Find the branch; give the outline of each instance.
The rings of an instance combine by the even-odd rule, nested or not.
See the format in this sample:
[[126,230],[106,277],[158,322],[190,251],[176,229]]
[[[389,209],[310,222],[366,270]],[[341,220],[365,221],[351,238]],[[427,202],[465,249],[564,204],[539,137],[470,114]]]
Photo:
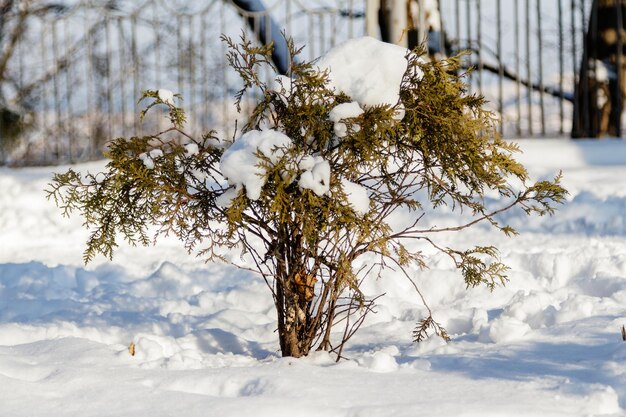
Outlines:
[[483,62],[478,63],[474,62],[469,65],[462,66],[462,68],[468,70],[472,68],[477,68],[481,70],[485,70],[503,76],[503,77],[513,81],[518,82],[528,88],[574,103],[574,95],[571,93],[566,93],[554,87],[540,85],[540,84],[531,82],[530,80],[521,78],[520,76],[509,69],[504,64],[494,65]]
[[25,23],[29,15],[30,0],[23,0],[24,4],[19,6],[19,11],[18,18],[11,34],[9,40],[0,57],[0,83],[6,78],[5,73],[9,60],[13,54],[18,41],[21,38],[27,27]]

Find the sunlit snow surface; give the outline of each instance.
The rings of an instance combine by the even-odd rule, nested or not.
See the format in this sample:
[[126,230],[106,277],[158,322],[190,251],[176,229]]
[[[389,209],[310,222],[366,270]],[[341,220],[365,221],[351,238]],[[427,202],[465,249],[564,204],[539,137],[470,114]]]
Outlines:
[[[365,284],[367,295],[387,293],[344,353],[348,359],[335,364],[329,356],[319,353],[303,359],[280,359],[271,296],[264,283],[251,273],[188,256],[174,239],[149,248],[120,247],[113,262],[99,258],[85,268],[80,257],[87,234],[81,227],[81,218],[65,219],[43,193],[53,168],[0,169],[0,416],[114,416],[118,417],[205,416],[551,416],[626,415],[626,343],[621,340],[620,329],[626,322],[626,141],[579,142],[539,140],[520,142],[525,152],[521,157],[535,179],[548,179],[563,168],[564,182],[572,195],[554,218],[527,218],[516,210],[500,218],[518,228],[520,236],[510,239],[482,224],[465,233],[436,236],[442,246],[465,248],[475,244],[496,244],[511,269],[509,284],[490,293],[485,288],[467,289],[447,258],[435,254],[428,258],[429,269],[413,272],[438,321],[449,330],[453,340],[448,344],[435,337],[419,345],[411,344],[411,331],[425,311],[412,287],[401,275],[390,272]],[[453,225],[460,216],[445,210],[425,216],[424,225]],[[103,162],[75,167],[93,172],[103,168]],[[136,346],[135,357],[126,349],[132,341]],[[488,199],[489,206],[498,207],[498,200]],[[393,221],[400,225],[408,217],[399,217]]]

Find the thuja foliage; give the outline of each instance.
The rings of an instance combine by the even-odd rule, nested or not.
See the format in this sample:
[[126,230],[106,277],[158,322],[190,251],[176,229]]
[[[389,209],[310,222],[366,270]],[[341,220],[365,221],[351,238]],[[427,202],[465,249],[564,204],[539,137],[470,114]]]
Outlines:
[[[222,172],[223,155],[232,143],[218,139],[213,131],[195,139],[184,132],[184,111],[169,100],[164,101],[156,91],[147,91],[143,98],[169,107],[172,127],[156,135],[116,139],[110,144],[105,172],[84,175],[73,170],[56,175],[47,193],[68,214],[79,211],[91,233],[84,256],[88,262],[98,253],[111,257],[121,238],[132,244],[148,245],[159,235],[176,234],[188,249],[209,261],[220,260],[257,272],[265,279],[277,311],[278,338],[283,356],[303,356],[315,348],[335,352],[340,358],[343,347],[372,309],[375,301],[360,290],[365,279],[375,279],[384,269],[391,268],[410,281],[410,270],[425,267],[425,258],[415,241],[431,245],[454,261],[468,287],[483,285],[492,288],[506,282],[506,268],[499,260],[497,249],[492,246],[457,249],[439,246],[435,238],[439,232],[460,230],[483,221],[509,235],[516,231],[496,220],[497,213],[519,206],[529,214],[549,215],[566,194],[558,179],[530,184],[526,169],[512,157],[518,146],[502,140],[494,129],[494,115],[484,109],[484,98],[467,93],[458,57],[431,63],[418,59],[419,51],[407,55],[408,66],[401,85],[399,103],[365,108],[361,115],[344,120],[348,133],[338,139],[328,112],[352,98],[329,87],[328,74],[309,62],[293,59],[290,76],[270,87],[259,74],[259,68],[272,66],[269,47],[257,47],[243,37],[238,44],[224,37],[230,49],[228,60],[244,81],[237,104],[251,88],[261,95],[242,132],[270,128],[285,134],[291,142],[269,152],[256,151],[262,186],[259,198],[251,198],[244,187],[229,185]],[[305,174],[302,161],[313,156],[329,164],[331,176],[323,194],[303,186],[298,180]],[[452,227],[421,227],[425,214],[444,205],[471,212],[471,221]],[[431,331],[447,339],[447,333],[434,319],[427,306],[428,315],[418,323],[413,337],[419,342]],[[367,192],[370,208],[364,213],[350,204],[345,181]],[[390,215],[400,212],[412,220],[399,230],[390,226]],[[502,207],[489,211],[485,204],[485,193],[499,193]],[[223,256],[225,251],[241,251],[243,263]],[[367,256],[366,267],[355,268],[357,258]],[[425,301],[414,282],[417,302]],[[300,52],[289,42],[293,57]]]

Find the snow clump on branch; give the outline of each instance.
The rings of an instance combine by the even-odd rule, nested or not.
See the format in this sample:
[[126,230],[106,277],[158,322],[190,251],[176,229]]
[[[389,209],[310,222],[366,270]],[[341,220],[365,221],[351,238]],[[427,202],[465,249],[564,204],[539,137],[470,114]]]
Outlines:
[[[220,171],[230,185],[235,187],[237,191],[245,187],[247,197],[251,200],[256,200],[260,198],[262,188],[265,184],[264,173],[262,166],[262,160],[258,154],[262,154],[271,164],[276,164],[284,154],[286,149],[292,146],[292,140],[284,134],[275,130],[252,130],[245,133],[230,146],[223,154],[220,161]],[[228,195],[220,200],[221,205],[228,206],[230,202],[237,194],[228,193]]]

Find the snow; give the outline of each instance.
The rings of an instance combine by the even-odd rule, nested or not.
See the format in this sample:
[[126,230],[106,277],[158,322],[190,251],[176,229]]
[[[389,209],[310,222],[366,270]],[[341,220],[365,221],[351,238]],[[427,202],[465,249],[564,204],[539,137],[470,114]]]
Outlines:
[[[264,161],[258,156],[258,152],[268,159],[270,163],[275,164],[284,154],[285,150],[291,146],[292,142],[290,138],[284,134],[274,130],[269,129],[265,130],[252,130],[245,133],[235,141],[224,153],[220,161],[220,171],[227,179],[230,185],[235,186],[236,191],[245,186],[247,198],[257,201],[260,197],[262,188],[265,183],[264,170],[261,165]],[[221,200],[222,205],[228,205],[229,200],[225,198]]]
[[175,106],[174,100],[174,96],[173,92],[167,89],[158,89],[157,94],[158,98],[164,103],[171,106]]
[[316,195],[321,196],[329,192],[330,186],[330,179],[331,171],[330,164],[320,156],[310,157],[312,156],[305,156],[299,164],[299,169],[306,169],[301,175],[297,185],[303,189],[311,189]]
[[406,48],[382,42],[371,37],[362,37],[349,40],[331,49],[318,63],[319,69],[329,71],[329,86],[338,93],[343,92],[360,105],[366,107],[372,107],[385,104],[393,106],[399,102],[400,83],[407,68],[407,56],[409,52]]
[[[355,118],[363,114],[363,109],[359,106],[357,102],[351,102],[347,103],[343,103],[336,106],[329,112],[329,118],[334,124],[334,132],[337,137],[341,138],[346,136],[348,132],[348,128],[346,124],[340,121],[346,119]],[[354,130],[358,131],[358,126],[354,126]]]
[[[77,216],[66,220],[42,192],[51,178],[50,168],[0,169],[0,356],[0,415],[9,417],[44,416],[144,417],[153,416],[397,416],[626,416],[626,343],[621,340],[620,329],[626,322],[626,141],[522,140],[522,159],[535,179],[550,178],[562,168],[571,197],[555,217],[527,218],[517,210],[502,217],[516,226],[521,234],[510,239],[482,224],[468,232],[436,236],[441,245],[460,248],[487,243],[500,247],[503,261],[511,267],[508,285],[491,293],[485,288],[467,289],[448,258],[425,249],[428,269],[410,271],[433,309],[434,318],[452,335],[449,344],[434,336],[419,344],[411,343],[411,331],[426,312],[408,281],[392,271],[365,282],[365,295],[386,294],[343,353],[348,359],[335,363],[332,356],[318,352],[301,359],[279,358],[271,296],[261,277],[223,264],[209,264],[185,253],[179,242],[169,238],[150,248],[120,247],[112,263],[102,257],[84,267],[81,256],[86,235]],[[427,224],[448,225],[463,216],[445,210],[425,216]],[[304,157],[301,168],[311,171],[324,160]],[[77,170],[96,172],[104,168],[104,162],[75,166]],[[269,143],[260,146],[270,159],[278,157]],[[133,342],[137,353],[132,357],[127,347]],[[406,212],[397,216],[398,223],[408,219]]]
[[366,190],[363,186],[349,181],[345,179],[342,179],[341,182],[343,190],[346,195],[349,204],[355,212],[362,215],[366,214],[369,210],[370,201]]
[[154,169],[155,165],[153,158],[147,153],[140,153],[139,158],[143,163],[145,167],[151,170]]
[[188,156],[192,156],[198,154],[199,150],[199,148],[197,144],[195,143],[189,143],[185,145],[185,155]]
[[139,158],[143,163],[146,168],[151,170],[154,169],[155,165],[155,160],[164,156],[163,151],[160,149],[154,149],[149,152],[145,153],[140,153]]

